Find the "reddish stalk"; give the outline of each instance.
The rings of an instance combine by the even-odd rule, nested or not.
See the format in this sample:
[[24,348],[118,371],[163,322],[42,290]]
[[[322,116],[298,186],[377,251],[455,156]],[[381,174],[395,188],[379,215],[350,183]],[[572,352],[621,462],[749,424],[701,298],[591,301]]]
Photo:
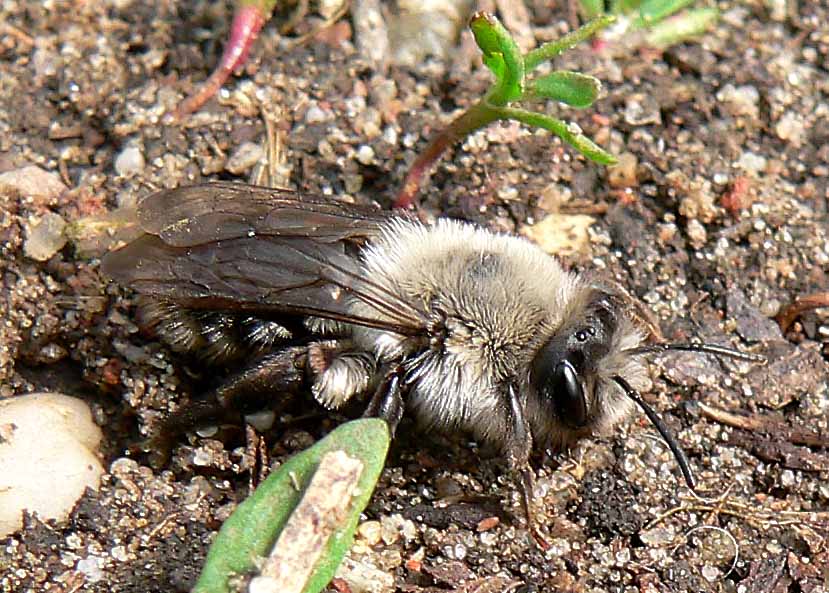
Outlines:
[[237,7],[231,26],[229,39],[218,65],[208,79],[192,94],[182,102],[171,116],[173,120],[177,120],[197,110],[218,92],[230,75],[241,68],[246,60],[253,44],[264,24],[269,17],[273,6],[273,2],[255,2],[243,3]]
[[829,292],[820,292],[800,297],[783,309],[775,318],[784,334],[796,319],[805,312],[820,308],[829,307]]
[[485,126],[499,118],[498,112],[480,101],[456,119],[446,128],[430,141],[428,145],[420,154],[410,168],[403,185],[394,203],[394,208],[407,208],[412,204],[426,177],[443,154],[449,147],[476,130]]

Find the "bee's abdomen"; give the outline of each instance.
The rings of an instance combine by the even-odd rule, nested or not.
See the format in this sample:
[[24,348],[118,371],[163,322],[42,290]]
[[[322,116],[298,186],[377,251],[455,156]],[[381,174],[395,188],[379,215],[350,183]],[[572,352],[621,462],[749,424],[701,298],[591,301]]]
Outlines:
[[223,312],[190,310],[167,300],[143,299],[139,306],[139,317],[141,325],[154,331],[163,342],[176,352],[189,354],[210,362],[227,363],[270,349],[275,345],[292,337],[292,332],[277,322],[243,314]]

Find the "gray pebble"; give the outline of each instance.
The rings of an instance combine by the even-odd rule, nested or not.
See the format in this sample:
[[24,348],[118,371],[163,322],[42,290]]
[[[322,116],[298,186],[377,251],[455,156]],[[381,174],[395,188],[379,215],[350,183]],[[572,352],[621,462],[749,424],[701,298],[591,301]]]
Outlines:
[[226,164],[226,169],[233,174],[241,174],[247,171],[263,159],[265,154],[263,149],[260,144],[252,142],[243,142],[231,155]]

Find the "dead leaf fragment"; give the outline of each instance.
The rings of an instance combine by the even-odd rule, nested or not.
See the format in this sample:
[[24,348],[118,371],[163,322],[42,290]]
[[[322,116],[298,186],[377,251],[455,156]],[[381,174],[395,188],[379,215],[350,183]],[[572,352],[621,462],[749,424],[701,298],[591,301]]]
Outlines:
[[590,245],[588,228],[596,221],[594,217],[581,214],[551,214],[535,224],[521,228],[521,233],[537,244],[541,249],[552,255],[563,256],[589,252]]

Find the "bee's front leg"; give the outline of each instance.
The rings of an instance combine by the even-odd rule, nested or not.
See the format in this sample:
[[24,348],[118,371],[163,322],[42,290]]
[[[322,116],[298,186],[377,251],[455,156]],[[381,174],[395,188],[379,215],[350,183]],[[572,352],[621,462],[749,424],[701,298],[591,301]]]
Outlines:
[[390,432],[393,437],[404,412],[405,406],[403,398],[403,382],[404,368],[402,364],[397,363],[386,367],[382,380],[378,386],[365,412],[363,417],[377,417],[385,419],[388,423]]
[[532,436],[519,395],[517,386],[511,383],[506,386],[506,396],[508,421],[507,425],[508,429],[504,444],[504,452],[508,465],[515,475],[515,480],[521,492],[522,502],[526,516],[529,530],[533,538],[542,549],[549,549],[549,544],[543,536],[538,528],[532,509],[534,490],[534,476],[529,464],[529,459],[532,448]]

